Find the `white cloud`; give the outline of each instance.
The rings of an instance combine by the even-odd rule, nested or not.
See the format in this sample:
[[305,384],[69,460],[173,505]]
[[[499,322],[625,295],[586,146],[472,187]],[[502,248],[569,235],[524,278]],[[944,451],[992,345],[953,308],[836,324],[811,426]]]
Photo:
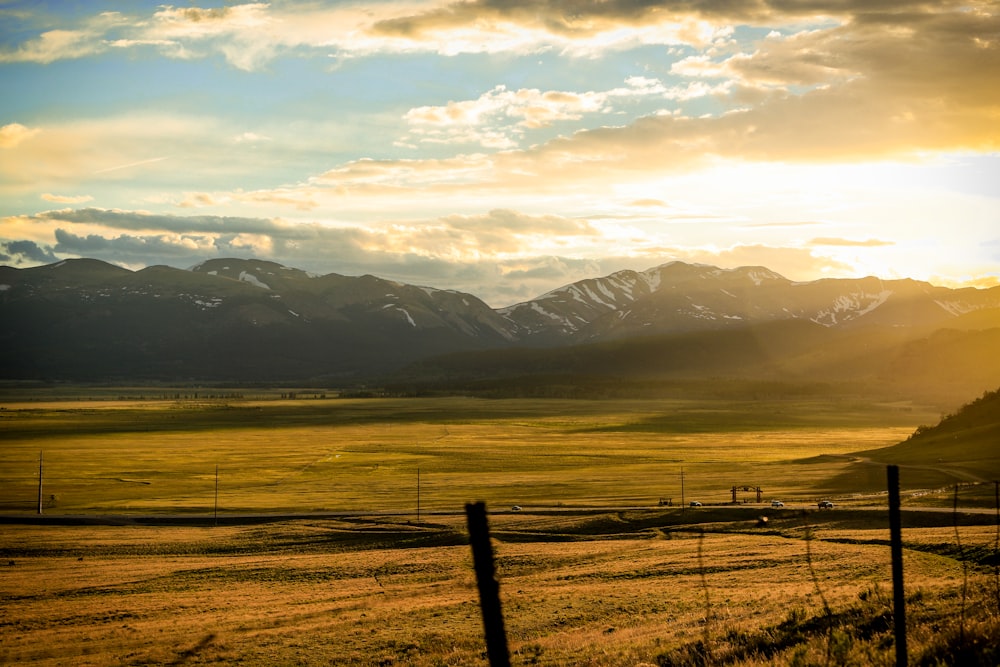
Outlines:
[[49,193],[44,193],[40,195],[41,199],[55,203],[70,204],[75,204],[86,203],[92,201],[93,197],[89,195],[68,196],[64,195],[57,195]]
[[24,141],[29,139],[41,131],[37,128],[29,128],[19,123],[11,123],[6,125],[0,126],[0,149],[13,148]]
[[693,86],[668,90],[660,80],[645,77],[634,76],[626,79],[625,86],[603,91],[589,91],[583,92],[530,89],[509,90],[503,85],[498,85],[473,100],[452,101],[445,105],[417,107],[409,110],[403,117],[412,129],[403,143],[452,143],[456,144],[477,143],[484,147],[503,149],[515,147],[526,131],[548,127],[560,121],[577,121],[589,114],[606,114],[614,111],[616,102],[646,98],[683,99],[708,93],[709,88],[692,95]]

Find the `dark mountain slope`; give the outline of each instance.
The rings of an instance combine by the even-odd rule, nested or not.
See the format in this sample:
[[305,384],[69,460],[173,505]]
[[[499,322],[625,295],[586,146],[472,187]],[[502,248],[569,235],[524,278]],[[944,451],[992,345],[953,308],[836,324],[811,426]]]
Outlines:
[[1000,390],[984,393],[981,397],[944,418],[936,426],[922,426],[907,440],[891,447],[857,453],[879,463],[900,465],[901,480],[908,475],[922,477],[935,470],[942,484],[954,481],[992,481],[1000,477]]
[[884,281],[874,278],[794,283],[763,267],[728,269],[674,262],[641,272],[627,271],[575,283],[515,306],[494,310],[474,295],[404,284],[372,276],[314,275],[265,260],[216,258],[186,271],[158,265],[135,272],[85,258],[28,269],[0,268],[0,379],[60,379],[82,381],[320,381],[341,384],[369,382],[411,365],[393,380],[423,386],[448,380],[486,382],[543,376],[611,378],[626,382],[724,377],[801,382],[886,382],[922,388],[935,384],[963,396],[976,395],[1000,375],[1000,290],[952,290],[910,280]]
[[487,393],[541,395],[561,391],[576,395],[587,393],[586,385],[599,395],[612,386],[620,393],[641,393],[657,383],[701,384],[716,394],[727,383],[741,383],[755,392],[760,382],[783,383],[803,387],[820,383],[848,385],[861,389],[950,406],[995,384],[1000,372],[1000,328],[983,331],[942,331],[926,338],[910,338],[911,334],[896,328],[835,329],[802,320],[787,320],[737,328],[642,337],[557,348],[515,348],[481,352],[471,351],[424,359],[396,373],[386,382],[400,391],[438,390],[450,387]]
[[431,354],[505,344],[504,321],[475,296],[403,285],[368,276],[353,278],[334,275],[318,278],[268,262],[252,260],[224,260],[205,264],[192,272],[157,266],[134,272],[91,260],[74,260],[55,265],[21,270],[5,268],[0,274],[0,314],[0,368],[5,379],[132,380],[183,380],[194,379],[274,381],[312,378],[351,379],[383,372]]

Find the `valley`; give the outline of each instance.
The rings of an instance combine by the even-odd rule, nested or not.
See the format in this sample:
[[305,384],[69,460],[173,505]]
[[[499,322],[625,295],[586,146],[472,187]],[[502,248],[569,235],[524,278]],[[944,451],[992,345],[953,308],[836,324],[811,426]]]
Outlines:
[[[911,656],[986,656],[999,623],[992,592],[997,524],[992,484],[954,486],[966,469],[983,476],[1000,474],[992,444],[995,392],[930,428],[940,415],[934,406],[827,395],[792,398],[617,400],[437,398],[342,398],[311,390],[226,390],[63,386],[9,393],[0,402],[0,521],[4,521],[0,586],[6,610],[0,661],[21,664],[200,664],[485,665],[481,620],[462,507],[471,500],[487,501],[513,665],[673,665],[724,665],[819,664],[893,664],[884,467],[876,459],[906,444],[902,470]],[[944,431],[967,442],[936,475],[927,476],[920,438],[942,438]],[[36,507],[40,453],[43,467],[43,514]],[[818,510],[816,499],[833,499],[834,510]],[[960,512],[950,511],[958,487]]]

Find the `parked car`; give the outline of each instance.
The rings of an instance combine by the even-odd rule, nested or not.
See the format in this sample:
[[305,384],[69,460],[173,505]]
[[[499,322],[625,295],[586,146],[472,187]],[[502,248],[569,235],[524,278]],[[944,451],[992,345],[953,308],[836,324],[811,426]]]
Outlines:
[[784,507],[784,503],[782,501],[778,500],[772,500],[771,503],[771,507],[774,508],[780,508]]
[[702,503],[698,501],[691,501],[690,504],[691,507],[701,507],[702,505]]
[[515,512],[519,512],[522,511],[522,507],[517,505],[514,505],[511,509],[511,511]]
[[820,510],[825,509],[833,509],[834,505],[831,501],[827,500],[823,500],[818,503],[818,507]]

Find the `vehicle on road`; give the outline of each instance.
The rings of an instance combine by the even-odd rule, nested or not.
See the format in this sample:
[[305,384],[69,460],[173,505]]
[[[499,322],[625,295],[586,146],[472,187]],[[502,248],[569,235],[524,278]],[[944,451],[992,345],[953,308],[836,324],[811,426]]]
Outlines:
[[690,507],[701,507],[702,505],[702,503],[698,501],[691,501],[690,503]]
[[784,507],[784,503],[782,501],[778,500],[772,500],[771,503],[771,507],[774,508],[780,508]]
[[823,500],[818,503],[818,507],[820,510],[827,509],[833,509],[834,505],[831,501],[827,500]]

